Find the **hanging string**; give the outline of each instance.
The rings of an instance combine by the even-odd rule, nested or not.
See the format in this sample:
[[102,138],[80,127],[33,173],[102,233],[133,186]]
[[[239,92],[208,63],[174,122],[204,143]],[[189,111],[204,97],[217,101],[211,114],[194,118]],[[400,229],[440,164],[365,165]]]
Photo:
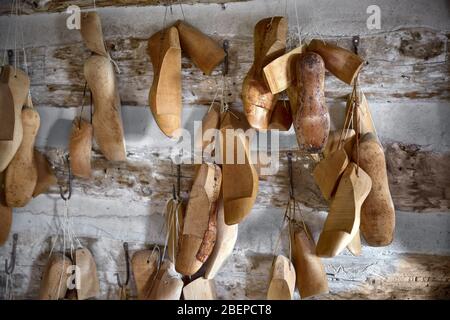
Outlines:
[[295,10],[296,19],[297,27],[297,31],[299,46],[301,46],[302,45],[301,32],[300,24],[299,19],[297,5],[296,1],[294,4]]
[[[287,208],[286,206],[281,225],[279,229],[279,233],[276,241],[275,244],[273,252],[273,256],[272,265],[275,263],[277,255],[278,250],[281,243],[282,236],[283,234],[283,230],[285,229],[286,223],[291,218],[289,217],[290,211],[290,199],[288,202]],[[292,241],[289,241],[289,245],[290,247],[290,242]]]
[[293,229],[294,225],[298,225],[297,214],[297,210],[299,215],[299,219],[301,223],[301,227],[304,231],[308,239],[312,240],[312,236],[310,235],[303,216],[302,211],[295,197],[294,188],[294,178],[292,162],[292,154],[290,151],[287,155],[288,162],[289,194],[289,199],[286,206],[284,213],[283,218],[278,237],[275,244],[273,252],[273,256],[272,267],[276,260],[276,254],[279,248],[281,242],[283,231],[286,227],[286,223],[288,227],[289,240],[288,245],[288,252],[289,260],[292,261],[292,239]]
[[181,0],[178,1],[178,2],[183,18],[184,21],[186,21],[185,15],[183,7]]
[[166,253],[169,242],[170,235],[173,231],[173,240],[171,244],[172,246],[172,257],[169,257],[175,265],[176,254],[175,249],[178,242],[178,236],[181,230],[181,226],[179,222],[179,216],[182,204],[182,201],[178,199],[171,199],[167,201],[166,206],[165,212],[167,216],[165,224],[166,235],[164,244],[162,257],[165,258]]
[[[26,55],[24,36],[24,29],[23,24],[19,24],[19,26],[21,34],[22,49],[23,55],[24,66],[26,74],[29,74],[28,70],[27,53]],[[20,11],[20,15],[22,14],[23,10],[22,11],[22,6],[20,6],[20,0],[19,1]]]
[[14,32],[14,57],[15,57],[14,61],[15,77],[17,74],[17,37],[17,32],[18,16],[17,3],[16,1],[15,14]]
[[[74,260],[74,253],[76,249],[83,247],[79,238],[75,235],[73,222],[70,214],[70,210],[69,201],[71,197],[72,193],[72,176],[70,166],[70,161],[67,156],[68,167],[69,185],[68,183],[69,194],[67,197],[62,193],[62,189],[60,186],[60,193],[61,197],[64,201],[64,211],[63,216],[61,221],[58,214],[59,224],[57,228],[56,236],[52,242],[51,249],[48,258],[52,256],[53,252],[58,241],[62,238],[62,243],[61,252],[63,256],[63,260],[62,267],[66,266],[65,265],[67,251],[68,251],[73,264]],[[61,270],[58,286],[57,296],[60,296],[61,289],[63,285],[63,276],[67,270]]]
[[303,228],[308,238],[312,239],[309,234],[306,225],[303,215],[302,211],[297,200],[296,201],[294,189],[295,188],[293,168],[292,159],[292,154],[290,151],[287,155],[288,163],[288,169],[290,185],[289,187],[290,189],[290,201],[288,202],[288,206],[293,208],[291,212],[292,212],[292,216],[289,216],[290,220],[288,220],[294,224],[297,224],[297,214],[296,210],[298,210],[299,218],[302,224],[302,228]]

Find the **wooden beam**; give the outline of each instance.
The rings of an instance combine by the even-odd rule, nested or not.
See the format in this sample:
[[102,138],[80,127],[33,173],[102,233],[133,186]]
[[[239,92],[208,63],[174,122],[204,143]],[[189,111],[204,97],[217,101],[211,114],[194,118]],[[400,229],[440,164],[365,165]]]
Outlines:
[[[448,51],[448,38],[445,33],[423,28],[410,28],[401,30],[361,37],[360,53],[369,63],[363,68],[360,82],[370,102],[393,102],[393,108],[396,101],[450,101],[450,81]],[[84,62],[89,55],[86,47],[79,42],[58,47],[36,47],[27,49],[28,63],[32,84],[31,90],[36,105],[64,107],[75,107],[80,105],[84,83],[83,68]],[[137,106],[146,106],[153,73],[150,61],[146,52],[147,39],[128,38],[124,39],[107,39],[107,45],[121,70],[118,79],[122,105]],[[209,105],[216,91],[220,70],[216,70],[210,77],[204,75],[186,57],[182,59],[183,92],[183,105]],[[250,68],[253,57],[253,45],[251,35],[238,35],[230,39],[230,87],[232,95],[229,99],[241,105],[240,96],[243,78]],[[326,96],[330,103],[337,100],[343,101],[350,90],[348,86],[327,73],[325,88]],[[339,38],[339,46],[351,48],[351,38]],[[218,42],[224,40],[219,36],[213,36]],[[329,41],[338,41],[333,38]]]
[[[449,212],[450,206],[450,153],[439,154],[421,150],[418,146],[393,143],[386,146],[385,150],[390,187],[396,210],[411,212]],[[127,197],[130,192],[134,194],[134,198],[146,201],[151,200],[153,206],[163,208],[174,183],[176,171],[167,157],[155,153],[143,156],[140,160],[130,160],[126,163],[116,163],[110,162],[97,154],[93,160],[93,180],[75,180],[74,186],[80,193],[104,197],[110,194],[119,195],[123,192]],[[313,179],[312,172],[316,163],[315,159],[294,152],[293,166],[295,182],[295,191],[297,199],[308,207],[327,211],[327,205]],[[255,208],[263,208],[267,207],[284,208],[289,195],[287,169],[287,158],[284,151],[280,156],[280,168],[274,175],[260,176],[260,186]],[[65,183],[66,172],[64,168],[61,150],[54,149],[47,152],[48,157],[57,169],[57,173],[61,178],[61,183]],[[194,173],[194,165],[182,165],[182,189],[184,196],[188,196]],[[51,192],[58,193],[56,188]]]

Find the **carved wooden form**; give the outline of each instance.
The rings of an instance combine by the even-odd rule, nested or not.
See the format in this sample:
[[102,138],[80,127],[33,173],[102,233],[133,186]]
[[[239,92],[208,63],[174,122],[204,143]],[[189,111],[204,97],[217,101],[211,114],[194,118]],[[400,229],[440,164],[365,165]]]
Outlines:
[[257,129],[268,129],[271,114],[277,100],[277,96],[272,93],[264,80],[263,69],[267,64],[285,53],[286,46],[287,28],[288,28],[286,19],[282,17],[274,17],[261,20],[256,24],[254,32],[254,62],[243,83],[242,92],[242,98],[244,105],[245,114],[250,125]]
[[88,85],[93,95],[94,109],[92,123],[95,138],[103,155],[109,160],[114,161],[126,161],[126,152],[123,127],[120,110],[120,101],[114,69],[111,59],[105,48],[104,43],[100,19],[96,12],[89,12],[82,15],[81,24],[81,34],[86,45],[94,54],[86,60],[84,67],[84,74]]
[[360,231],[359,228],[351,242],[347,245],[347,249],[355,256],[357,256],[361,255],[362,250],[361,246],[361,242]]
[[75,251],[75,263],[78,268],[80,272],[79,274],[80,278],[77,280],[80,284],[80,288],[77,288],[77,294],[78,300],[84,300],[96,297],[99,293],[99,282],[97,272],[96,264],[94,259],[90,251],[86,248],[80,248]]
[[131,263],[134,278],[137,290],[137,296],[139,300],[145,300],[149,298],[151,290],[155,280],[158,267],[160,260],[159,251],[155,250],[142,250],[135,252],[132,258]]
[[37,183],[38,175],[37,166],[34,157],[34,146],[35,140],[40,124],[40,118],[38,113],[36,110],[29,108],[22,109],[23,140],[20,146],[13,158],[6,171],[5,184],[7,206],[14,207],[24,207],[31,199]]
[[217,226],[217,203],[220,191],[222,180],[222,173],[219,166],[211,164],[202,164],[199,168],[192,187],[189,200],[186,211],[186,216],[184,220],[183,231],[176,261],[176,270],[183,275],[192,275],[196,273],[211,254],[216,240]]
[[348,50],[318,39],[313,39],[308,46],[308,50],[319,54],[323,59],[325,63],[325,67],[336,77],[348,84],[352,84],[356,76],[359,72],[363,65],[364,61],[361,57]]
[[217,223],[217,239],[212,253],[207,261],[205,275],[204,277],[207,279],[212,279],[216,276],[220,269],[227,259],[232,253],[236,243],[238,235],[238,224],[232,225],[226,225],[225,220],[223,199],[219,200]]
[[149,299],[152,300],[178,300],[180,299],[183,287],[184,284],[180,274],[176,272],[173,263],[166,259],[162,264],[157,274]]
[[291,127],[293,122],[293,118],[291,113],[291,109],[290,102],[285,100],[278,100],[275,106],[270,120],[269,129],[277,129],[281,131],[289,131]]
[[211,154],[214,149],[215,145],[214,140],[215,142],[215,136],[211,136],[215,131],[210,130],[213,129],[218,130],[220,121],[220,109],[218,105],[213,105],[213,106],[204,117],[202,120],[201,135],[199,130],[196,134],[196,146],[206,153]]
[[372,184],[370,177],[360,167],[357,174],[357,167],[355,163],[351,162],[343,173],[336,191],[335,195],[331,201],[329,212],[317,245],[316,254],[322,257],[334,257],[344,250],[346,246],[351,243],[359,229],[361,208],[364,201],[371,190]]
[[216,42],[195,28],[183,21],[177,21],[175,25],[178,30],[182,51],[193,61],[196,66],[202,70],[206,75],[210,75],[216,66],[222,62],[225,57],[225,52]]
[[66,296],[67,288],[67,281],[70,273],[67,272],[72,265],[71,259],[64,255],[60,253],[53,253],[49,259],[46,266],[42,277],[39,295],[39,300],[57,300],[62,299]]
[[149,95],[149,102],[151,110],[156,122],[163,133],[170,137],[174,136],[175,131],[181,127],[182,98],[181,95],[181,51],[178,31],[174,26],[170,28],[160,31],[153,35],[148,42],[148,52],[153,66],[154,76]]
[[292,50],[271,62],[263,68],[264,74],[265,79],[272,93],[275,94],[279,93],[287,89],[296,81],[297,77],[296,63],[305,49],[305,46],[301,46]]
[[105,57],[109,56],[105,48],[103,35],[100,17],[95,11],[88,12],[82,13],[81,18],[81,26],[80,31],[85,44],[88,49],[97,54]]
[[300,89],[297,100],[297,110],[294,120],[294,127],[296,131],[297,138],[300,149],[312,153],[319,153],[325,146],[327,141],[330,128],[330,118],[328,109],[325,103],[324,89],[325,69],[323,59],[317,54],[309,52],[302,55],[298,63],[298,88]]
[[28,76],[21,70],[15,69],[11,66],[3,66],[0,77],[0,82],[8,85],[14,102],[14,112],[15,116],[14,121],[14,131],[12,140],[6,141],[0,141],[0,172],[4,171],[11,161],[16,153],[22,141],[23,136],[22,119],[22,114],[21,112],[22,108],[26,102],[29,92],[30,80]]
[[[245,129],[245,123],[242,118],[242,115],[233,111],[234,115],[228,112],[223,115],[221,123],[222,140],[221,143],[221,155],[227,155],[227,151],[234,146],[234,153],[232,159],[222,158],[223,185],[222,194],[223,192],[225,222],[229,225],[240,223],[250,212],[253,207],[258,191],[259,180],[258,175],[254,166],[251,162],[248,139],[242,132],[236,131],[228,131],[231,129]],[[243,155],[243,159],[239,159],[238,154]]]
[[211,279],[207,279],[200,277],[186,285],[183,289],[183,294],[184,300],[217,300],[215,281]]
[[93,130],[92,125],[88,122],[80,118],[76,118],[73,122],[69,145],[70,164],[72,172],[74,176],[87,179],[91,177],[91,152],[92,146]]
[[303,226],[294,226],[291,232],[291,236],[293,255],[293,262],[296,272],[296,282],[301,298],[305,298],[328,293],[328,281],[322,261],[315,253],[316,249],[314,241],[309,230],[303,228]]
[[334,151],[318,163],[315,168],[313,172],[314,179],[316,183],[319,187],[325,199],[329,201],[333,196],[341,176],[349,164],[349,160],[347,154],[344,149],[339,149]]
[[342,130],[331,131],[325,148],[324,147],[323,153],[325,157],[328,157],[330,154],[338,149],[340,141],[342,140],[343,147],[348,157],[351,157],[353,151],[353,147],[355,142],[355,131],[352,129],[340,129]]
[[94,54],[85,62],[84,69],[85,77],[93,96],[94,110],[92,121],[94,136],[102,153],[108,160],[115,161],[126,161],[126,153],[123,128],[120,110],[120,98],[117,89],[117,85],[113,66],[111,62],[108,58]]

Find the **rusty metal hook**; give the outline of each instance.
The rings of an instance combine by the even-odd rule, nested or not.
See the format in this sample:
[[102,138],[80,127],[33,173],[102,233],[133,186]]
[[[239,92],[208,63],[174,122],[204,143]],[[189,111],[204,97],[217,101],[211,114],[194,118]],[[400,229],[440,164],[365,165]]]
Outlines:
[[227,76],[229,71],[229,40],[225,39],[223,42],[223,47],[225,54],[225,56],[223,64],[223,71],[222,69],[223,76]]
[[11,258],[10,263],[8,263],[8,259],[5,260],[5,273],[8,275],[12,275],[14,271],[16,262],[16,250],[18,239],[18,235],[16,232],[13,236],[13,243],[12,247]]
[[173,195],[173,199],[175,200],[179,200],[181,195],[181,164],[177,164],[177,180],[176,184],[177,185],[173,184],[173,191],[172,189]]
[[121,281],[119,273],[116,273],[117,282],[119,287],[122,288],[128,286],[130,278],[130,265],[129,252],[128,243],[126,242],[123,243],[123,248],[125,253],[126,269],[126,280],[124,284]]
[[290,199],[294,199],[295,198],[294,193],[294,188],[293,173],[292,156],[293,156],[291,151],[287,153],[288,166],[289,184],[289,191]]
[[358,36],[354,36],[352,39],[354,53],[358,55],[358,49],[360,42],[360,37]]
[[66,159],[68,166],[68,193],[67,197],[65,193],[63,190],[62,186],[60,186],[60,195],[63,200],[66,201],[70,200],[70,199],[72,195],[72,182],[73,178],[71,170],[70,161],[70,157],[68,156],[67,155]]

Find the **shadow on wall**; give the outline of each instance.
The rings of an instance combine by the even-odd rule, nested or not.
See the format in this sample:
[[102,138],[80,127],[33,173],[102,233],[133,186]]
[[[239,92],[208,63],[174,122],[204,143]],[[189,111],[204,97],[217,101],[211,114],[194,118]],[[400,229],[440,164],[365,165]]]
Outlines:
[[64,148],[68,150],[68,145],[70,137],[70,134],[72,126],[72,120],[64,119],[57,119],[54,123],[50,129],[46,138],[46,145],[54,147],[56,146]]

